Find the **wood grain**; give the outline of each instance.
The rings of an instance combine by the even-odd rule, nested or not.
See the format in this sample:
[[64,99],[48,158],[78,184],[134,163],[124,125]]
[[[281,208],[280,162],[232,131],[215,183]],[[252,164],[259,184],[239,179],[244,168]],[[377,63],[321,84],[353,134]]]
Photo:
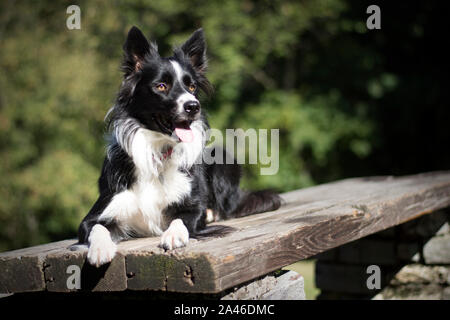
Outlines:
[[69,241],[13,251],[0,254],[0,293],[19,292],[35,290],[66,291],[65,284],[67,275],[63,273],[69,264],[75,264],[83,268],[82,277],[92,279],[83,283],[82,291],[155,290],[189,292],[216,293],[266,274],[289,264],[316,254],[446,207],[450,206],[450,172],[434,172],[402,177],[377,177],[348,179],[282,194],[285,204],[276,211],[215,223],[232,227],[236,230],[223,238],[191,240],[187,247],[166,252],[158,247],[159,238],[136,239],[121,243],[118,248],[119,253],[112,263],[101,270],[89,270],[85,262],[85,252],[71,252],[67,248]]
[[45,260],[48,254],[66,248],[75,242],[67,239],[66,241],[62,241],[38,246],[0,253],[0,293],[28,292],[45,290],[46,286],[44,272],[43,272]]

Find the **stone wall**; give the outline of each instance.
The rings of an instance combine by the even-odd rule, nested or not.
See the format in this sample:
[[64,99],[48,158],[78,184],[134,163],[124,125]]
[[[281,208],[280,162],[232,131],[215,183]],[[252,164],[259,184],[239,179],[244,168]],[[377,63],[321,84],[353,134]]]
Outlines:
[[[450,299],[450,210],[430,214],[395,227],[333,249],[323,253],[317,256],[316,271],[316,286],[322,291],[317,299]],[[373,288],[375,272],[368,266],[375,266],[379,268],[379,289]]]

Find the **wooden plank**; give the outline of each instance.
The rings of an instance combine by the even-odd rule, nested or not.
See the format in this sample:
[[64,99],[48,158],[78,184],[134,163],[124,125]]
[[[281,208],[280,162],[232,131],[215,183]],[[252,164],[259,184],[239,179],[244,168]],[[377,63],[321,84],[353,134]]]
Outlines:
[[66,240],[53,243],[1,253],[0,254],[0,292],[4,293],[25,292],[45,290],[46,284],[43,270],[45,257],[51,253],[66,248],[74,243],[74,240]]
[[[288,193],[283,195],[286,204],[276,212],[271,212],[218,223],[232,227],[237,230],[224,238],[204,240],[189,244],[186,248],[177,249],[169,253],[162,253],[156,246],[156,242],[138,247],[128,253],[126,259],[127,265],[143,263],[137,260],[143,255],[164,255],[171,261],[182,262],[184,268],[197,276],[190,287],[185,286],[186,279],[177,282],[170,288],[154,287],[152,283],[142,280],[139,289],[153,289],[188,292],[203,292],[216,293],[250,280],[292,263],[332,248],[399,224],[419,216],[450,205],[450,172],[436,172],[398,178],[388,177],[380,177],[351,179]],[[135,279],[147,279],[157,269],[162,279],[180,279],[181,268],[173,270],[161,268],[143,268],[134,274]],[[200,270],[196,270],[194,264],[201,261]],[[186,257],[190,257],[190,261],[186,261]]]
[[[285,204],[277,211],[216,223],[233,227],[235,231],[222,238],[199,240],[191,240],[188,246],[168,252],[158,248],[159,238],[136,239],[121,243],[118,247],[118,255],[110,265],[93,271],[95,281],[84,281],[85,290],[111,291],[128,289],[135,290],[160,290],[182,292],[216,293],[258,277],[297,261],[442,208],[450,206],[450,172],[434,172],[397,178],[389,177],[379,177],[350,179],[286,193],[283,197]],[[9,268],[6,274],[16,279],[10,282],[5,275],[0,275],[0,292],[16,292],[34,290],[67,291],[67,266],[74,264],[86,271],[85,252],[71,252],[63,246],[52,247],[51,243],[46,250],[42,249],[37,253],[32,248],[0,254],[0,269]],[[15,274],[32,268],[36,274],[30,274],[32,286],[28,287],[21,282],[30,280]],[[26,254],[32,260],[24,265],[19,259]]]
[[160,253],[147,253],[135,252],[132,254],[128,253],[126,261],[128,280],[128,289],[135,290],[160,290],[165,291],[188,292],[207,293],[216,291],[215,276],[211,266],[211,262],[204,254],[190,256],[188,253],[182,256]]
[[[86,260],[87,250],[73,251],[66,249],[62,249],[47,255],[44,262],[44,272],[46,283],[46,290],[53,292],[72,292],[81,290],[84,291],[121,291],[126,289],[127,285],[127,280],[125,268],[125,258],[119,252],[110,264],[104,265],[99,268],[90,265]],[[79,287],[74,286],[69,284],[71,276],[78,272],[79,278]]]

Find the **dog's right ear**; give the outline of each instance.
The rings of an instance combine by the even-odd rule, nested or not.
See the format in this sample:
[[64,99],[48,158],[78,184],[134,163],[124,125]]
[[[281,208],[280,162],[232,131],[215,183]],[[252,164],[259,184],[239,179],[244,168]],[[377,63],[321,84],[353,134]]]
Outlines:
[[123,47],[124,53],[124,59],[123,68],[126,76],[134,72],[141,70],[146,57],[150,57],[153,55],[158,54],[157,47],[155,43],[149,43],[145,36],[143,34],[137,27],[133,26],[130,30],[127,37],[126,41]]

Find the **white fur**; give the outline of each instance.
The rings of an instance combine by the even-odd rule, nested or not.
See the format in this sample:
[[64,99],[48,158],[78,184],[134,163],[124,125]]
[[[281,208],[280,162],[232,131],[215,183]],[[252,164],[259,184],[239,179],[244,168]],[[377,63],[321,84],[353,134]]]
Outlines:
[[170,61],[175,71],[175,73],[179,82],[183,83],[182,79],[183,73],[182,69],[180,65],[177,61]]
[[181,94],[176,101],[178,109],[178,113],[179,111],[180,113],[184,111],[184,104],[189,101],[193,101],[198,102],[198,100],[191,94],[187,92],[186,92],[182,94]]
[[145,179],[149,177],[157,177],[162,168],[163,164],[161,159],[163,158],[162,153],[163,147],[168,144],[173,144],[173,142],[168,140],[163,134],[153,131],[141,128],[136,131],[136,132],[131,143],[131,149],[129,154],[132,158],[137,170],[136,174],[138,178]]
[[[178,97],[176,101],[178,109],[178,113],[179,111],[180,113],[184,111],[184,104],[189,101],[193,101],[198,102],[198,101],[194,95],[185,90],[185,92]],[[170,61],[175,71],[178,81],[182,84],[184,83],[182,78],[183,76],[183,72],[181,67],[178,62],[174,61]]]
[[[109,204],[100,216],[98,221],[115,221],[125,232],[133,235],[148,236],[161,235],[167,225],[162,216],[163,211],[171,204],[178,203],[191,192],[191,180],[187,173],[181,172],[179,168],[189,169],[201,156],[205,141],[205,128],[203,122],[199,120],[190,124],[195,139],[190,143],[178,142],[174,139],[160,133],[142,128],[137,129],[131,141],[128,151],[136,166],[136,183],[129,189],[115,195]],[[173,147],[172,156],[164,158],[163,154],[167,151],[168,147]],[[115,138],[119,143],[126,140]]]
[[118,142],[124,149],[127,153],[130,152],[130,140],[129,142],[130,136],[132,139],[135,133],[138,129],[139,129],[140,125],[136,120],[132,119],[125,119],[127,120],[123,120],[117,121],[120,123],[115,123],[113,130],[114,130],[114,135],[116,138]]
[[189,238],[189,233],[186,227],[183,223],[181,219],[176,219],[171,222],[169,227],[163,234],[160,241],[160,246],[165,249],[170,250],[181,247],[187,245]]
[[214,213],[212,209],[207,209],[206,212],[206,221],[207,223],[211,223],[215,221],[215,217]]
[[116,253],[117,248],[115,243],[111,240],[110,232],[103,226],[99,224],[95,224],[91,230],[88,241],[89,241],[89,247],[88,251],[87,258],[90,264],[99,267],[99,266],[110,262],[114,257]]
[[206,128],[203,122],[199,120],[197,120],[190,125],[194,138],[192,142],[184,142],[178,143],[174,149],[174,155],[177,160],[179,166],[183,168],[189,168],[195,163],[202,160],[201,156],[205,145],[207,140],[206,132]]

